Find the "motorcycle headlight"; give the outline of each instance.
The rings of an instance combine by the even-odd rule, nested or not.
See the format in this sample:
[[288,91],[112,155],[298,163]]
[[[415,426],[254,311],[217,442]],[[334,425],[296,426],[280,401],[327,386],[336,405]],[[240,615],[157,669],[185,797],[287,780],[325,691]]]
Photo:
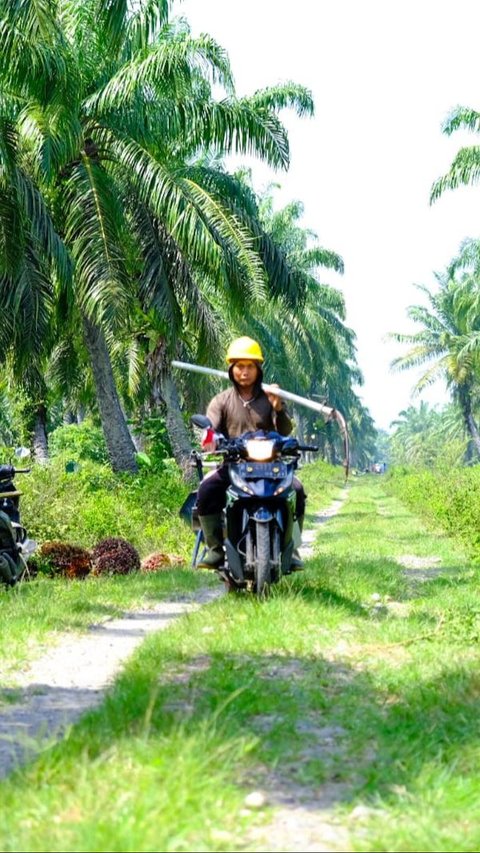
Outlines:
[[267,440],[251,439],[246,442],[246,451],[249,459],[256,461],[268,461],[272,459],[274,455],[274,440]]

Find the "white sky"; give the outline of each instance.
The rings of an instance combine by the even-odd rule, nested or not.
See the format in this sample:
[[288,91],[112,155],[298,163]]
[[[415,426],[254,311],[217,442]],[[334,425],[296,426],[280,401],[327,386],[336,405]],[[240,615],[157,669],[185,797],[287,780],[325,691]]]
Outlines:
[[[394,375],[388,367],[392,358],[404,352],[406,348],[383,339],[388,331],[415,331],[406,316],[406,306],[422,301],[412,283],[435,286],[434,271],[441,272],[456,254],[463,238],[480,236],[480,186],[448,192],[430,208],[428,199],[432,182],[446,171],[460,147],[476,143],[476,137],[459,131],[449,138],[441,133],[441,122],[457,104],[480,109],[479,41],[480,3],[476,0],[260,0],[182,0],[173,9],[188,18],[194,34],[207,31],[228,51],[239,95],[290,79],[311,89],[315,103],[315,118],[299,119],[286,112],[281,116],[289,130],[292,164],[288,172],[277,173],[262,166],[254,167],[254,183],[259,191],[272,180],[281,183],[278,206],[296,198],[304,203],[305,211],[301,224],[317,232],[320,244],[341,254],[345,263],[344,277],[325,270],[323,280],[342,289],[347,303],[347,324],[356,332],[358,362],[366,380],[359,393],[379,428],[387,428],[399,411],[419,401],[409,398],[416,374],[410,371]],[[431,404],[446,402],[444,387],[436,385],[423,397]]]

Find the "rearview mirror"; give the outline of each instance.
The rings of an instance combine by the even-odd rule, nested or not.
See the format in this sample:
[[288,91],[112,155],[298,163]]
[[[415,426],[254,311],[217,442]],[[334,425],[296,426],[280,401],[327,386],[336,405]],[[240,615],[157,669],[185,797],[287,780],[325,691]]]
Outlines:
[[199,414],[195,414],[191,416],[191,421],[194,425],[199,427],[205,429],[212,426],[210,419],[204,415]]

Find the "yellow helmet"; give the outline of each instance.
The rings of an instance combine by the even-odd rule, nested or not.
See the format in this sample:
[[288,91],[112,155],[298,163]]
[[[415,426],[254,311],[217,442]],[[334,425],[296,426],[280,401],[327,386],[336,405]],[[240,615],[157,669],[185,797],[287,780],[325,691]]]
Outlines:
[[228,364],[238,360],[251,360],[257,362],[263,362],[264,359],[260,345],[254,340],[249,337],[245,336],[234,340],[230,345],[227,351],[226,360]]

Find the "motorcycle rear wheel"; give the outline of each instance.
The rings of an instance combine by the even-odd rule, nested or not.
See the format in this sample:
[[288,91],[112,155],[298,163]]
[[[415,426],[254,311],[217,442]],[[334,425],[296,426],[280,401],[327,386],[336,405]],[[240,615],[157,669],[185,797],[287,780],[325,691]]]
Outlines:
[[270,538],[270,530],[268,524],[256,522],[256,544],[255,567],[255,578],[254,587],[257,597],[262,598],[268,596],[270,576],[270,563],[271,565],[270,554],[271,547]]

